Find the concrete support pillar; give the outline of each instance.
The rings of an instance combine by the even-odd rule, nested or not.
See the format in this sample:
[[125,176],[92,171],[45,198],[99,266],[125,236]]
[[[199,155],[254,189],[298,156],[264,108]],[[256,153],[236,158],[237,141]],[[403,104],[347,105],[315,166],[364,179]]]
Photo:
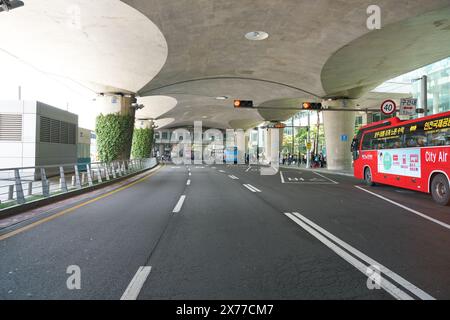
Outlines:
[[[329,170],[350,170],[352,166],[352,156],[350,150],[352,140],[354,135],[355,127],[356,112],[346,111],[324,111],[323,115],[326,146],[327,166]],[[323,101],[323,105],[327,108],[330,107],[344,109],[348,110],[354,108],[354,102],[351,100],[335,100],[331,101]]]
[[239,129],[237,130],[236,131],[236,144],[238,151],[238,159],[237,159],[239,164],[244,164],[245,162],[245,158],[247,150],[246,143],[246,136],[244,131],[240,129]]
[[119,113],[122,115],[130,115],[135,116],[135,108],[132,107],[132,104],[136,102],[136,98],[132,95],[124,94],[106,94],[104,95],[99,95],[96,99],[95,107],[98,114],[102,113],[104,114]]
[[148,129],[152,128],[154,123],[153,120],[142,120],[136,119],[135,122],[135,128],[140,129]]

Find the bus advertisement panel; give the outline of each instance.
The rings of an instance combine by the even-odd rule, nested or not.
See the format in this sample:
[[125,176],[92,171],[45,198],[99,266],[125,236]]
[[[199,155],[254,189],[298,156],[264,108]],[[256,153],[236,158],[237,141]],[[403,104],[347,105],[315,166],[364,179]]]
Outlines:
[[450,204],[450,112],[443,113],[413,120],[403,121],[396,117],[365,126],[359,130],[352,143],[352,149],[354,164],[354,177],[365,180],[368,185],[379,183],[429,193],[437,203],[444,205]]

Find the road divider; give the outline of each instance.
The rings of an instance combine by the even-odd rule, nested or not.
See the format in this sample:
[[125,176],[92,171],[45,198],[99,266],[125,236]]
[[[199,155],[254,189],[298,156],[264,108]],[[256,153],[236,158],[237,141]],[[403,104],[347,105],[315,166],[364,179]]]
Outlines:
[[151,266],[141,266],[138,270],[120,299],[121,300],[136,300],[143,286],[151,271]]
[[401,208],[430,221],[439,225],[449,230],[450,230],[450,225],[438,220],[424,214],[418,211],[413,209],[380,195],[370,191],[366,189],[359,186],[355,186],[356,188],[374,196]]
[[180,212],[184,202],[186,198],[186,196],[184,195],[182,195],[176,205],[174,209],[173,208],[173,213],[178,213]]
[[[432,296],[414,285],[389,269],[333,235],[296,211],[291,213],[285,213],[285,215],[326,246],[361,272],[367,276],[371,276],[374,269],[379,270],[380,274],[377,280],[379,286],[395,298],[399,300],[413,300],[414,296],[423,300],[436,300]],[[394,283],[390,282],[389,277]]]

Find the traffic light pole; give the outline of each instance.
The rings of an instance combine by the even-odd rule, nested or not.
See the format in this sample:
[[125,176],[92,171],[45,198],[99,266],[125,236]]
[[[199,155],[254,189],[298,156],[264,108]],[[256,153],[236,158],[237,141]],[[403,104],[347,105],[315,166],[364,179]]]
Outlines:
[[[309,143],[310,143],[310,111],[307,111],[308,117],[307,116],[308,121],[307,136],[307,144]],[[311,152],[309,147],[308,149],[308,144],[307,146],[307,159],[306,168],[311,168]]]

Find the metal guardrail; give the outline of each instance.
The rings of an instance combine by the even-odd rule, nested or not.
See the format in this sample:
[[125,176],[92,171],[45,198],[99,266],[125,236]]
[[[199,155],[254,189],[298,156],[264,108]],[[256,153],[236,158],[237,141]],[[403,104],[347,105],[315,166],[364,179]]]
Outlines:
[[96,185],[119,178],[154,167],[157,163],[157,158],[150,158],[146,159],[138,159],[119,161],[108,163],[99,162],[86,164],[68,164],[50,165],[34,167],[25,167],[0,169],[0,211],[12,206],[24,204],[28,202],[50,197],[55,195],[62,194],[75,190]]

